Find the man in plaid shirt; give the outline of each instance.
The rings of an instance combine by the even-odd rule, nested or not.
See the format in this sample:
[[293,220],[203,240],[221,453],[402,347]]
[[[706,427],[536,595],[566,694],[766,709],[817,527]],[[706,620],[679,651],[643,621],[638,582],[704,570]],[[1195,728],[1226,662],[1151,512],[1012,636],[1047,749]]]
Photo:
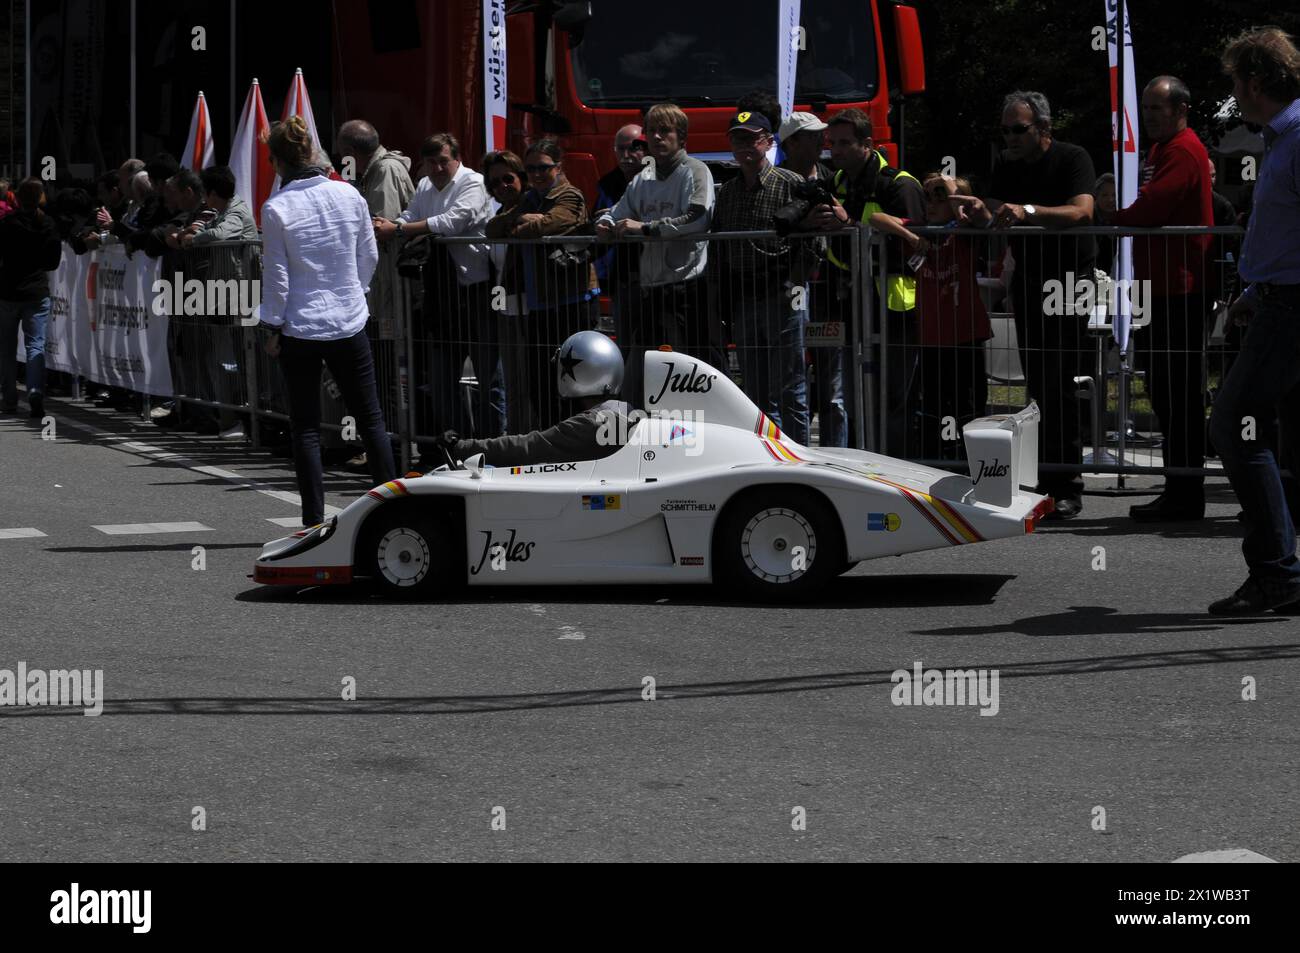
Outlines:
[[[714,242],[712,260],[723,313],[730,317],[732,335],[739,349],[743,388],[752,401],[793,439],[804,445],[808,442],[809,420],[804,355],[804,331],[808,318],[805,289],[801,286],[804,258],[789,239],[724,239]],[[775,212],[792,201],[791,189],[803,180],[796,172],[772,166],[765,155],[774,141],[769,120],[758,112],[740,111],[728,131],[733,154],[741,174],[719,188],[713,213],[712,231],[772,231]]]

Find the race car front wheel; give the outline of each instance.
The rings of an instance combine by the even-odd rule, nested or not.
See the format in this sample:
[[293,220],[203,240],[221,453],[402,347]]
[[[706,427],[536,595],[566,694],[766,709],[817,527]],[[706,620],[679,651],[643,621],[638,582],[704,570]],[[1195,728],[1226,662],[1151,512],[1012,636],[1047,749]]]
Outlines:
[[418,512],[413,506],[403,506],[386,513],[382,511],[368,522],[359,547],[357,560],[382,594],[406,598],[427,597],[450,583],[450,565],[447,557],[448,533],[438,518]]
[[817,494],[796,487],[756,489],[729,503],[715,533],[715,561],[720,579],[740,589],[747,596],[764,601],[801,601],[812,596],[845,565],[844,544],[838,516],[831,505]]

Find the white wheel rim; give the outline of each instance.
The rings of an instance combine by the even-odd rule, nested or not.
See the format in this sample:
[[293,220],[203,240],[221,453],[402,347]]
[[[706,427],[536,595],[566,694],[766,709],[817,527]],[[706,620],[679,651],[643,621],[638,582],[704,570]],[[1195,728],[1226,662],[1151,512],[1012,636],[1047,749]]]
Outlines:
[[398,587],[415,586],[426,576],[430,568],[430,552],[428,544],[421,535],[412,529],[402,527],[391,530],[380,539],[377,549],[377,560],[379,571],[387,582]]
[[[770,508],[755,514],[746,525],[741,538],[741,550],[746,566],[756,578],[769,583],[788,584],[802,577],[813,565],[817,545],[815,533],[811,525],[801,514],[786,508]],[[803,568],[795,568],[795,547],[803,548]]]

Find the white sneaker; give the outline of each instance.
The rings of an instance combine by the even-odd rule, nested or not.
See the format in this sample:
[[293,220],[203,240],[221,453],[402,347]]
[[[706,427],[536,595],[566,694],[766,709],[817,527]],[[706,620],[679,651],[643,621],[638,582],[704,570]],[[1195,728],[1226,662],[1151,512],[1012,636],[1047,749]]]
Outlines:
[[159,405],[160,406],[153,407],[150,412],[150,418],[155,420],[170,417],[174,410],[170,407]]
[[220,432],[219,437],[224,440],[240,440],[245,439],[245,432],[242,425],[238,423],[227,430]]

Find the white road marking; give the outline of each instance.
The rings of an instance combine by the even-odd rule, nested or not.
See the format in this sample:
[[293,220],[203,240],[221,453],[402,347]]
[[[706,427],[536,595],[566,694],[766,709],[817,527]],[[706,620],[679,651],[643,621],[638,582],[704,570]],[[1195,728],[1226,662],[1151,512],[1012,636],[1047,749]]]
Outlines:
[[288,517],[281,517],[265,518],[270,522],[278,526],[288,528],[301,528],[301,517],[297,516],[292,516]]
[[[296,493],[275,489],[231,471],[216,467],[201,465],[192,459],[136,440],[127,439],[127,435],[119,435],[61,418],[60,424],[65,427],[101,439],[115,438],[121,441],[107,446],[113,449],[120,449],[155,459],[169,461],[195,472],[220,478],[295,506],[301,506],[301,497]],[[329,516],[341,512],[340,508],[327,504],[324,508],[324,515]]]
[[215,531],[211,528],[199,522],[169,522],[147,523],[96,525],[93,528],[107,535],[137,535]]
[[536,615],[540,616],[545,615],[546,611],[545,607],[540,604],[531,604],[528,609]]
[[561,634],[558,640],[585,640],[585,634],[581,631],[576,630],[573,626],[567,625],[561,626]]
[[1248,849],[1234,849],[1220,850],[1189,854],[1174,860],[1173,863],[1277,863],[1279,862]]
[[45,537],[48,535],[36,528],[28,527],[19,528],[0,529],[0,539],[9,539],[28,538]]

